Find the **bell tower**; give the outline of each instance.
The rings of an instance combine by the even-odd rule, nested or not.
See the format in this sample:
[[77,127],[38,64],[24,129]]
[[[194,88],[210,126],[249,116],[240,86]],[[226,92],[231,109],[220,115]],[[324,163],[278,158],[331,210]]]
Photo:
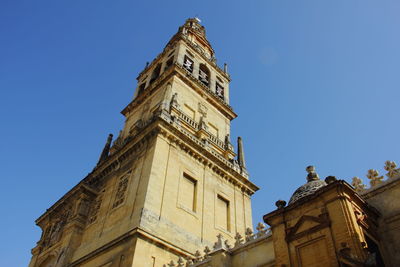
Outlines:
[[29,266],[158,266],[180,257],[195,259],[196,251],[208,246],[212,248],[218,234],[233,245],[236,232],[244,234],[247,227],[252,228],[251,195],[258,189],[249,179],[245,165],[242,139],[238,139],[238,156],[234,151],[230,138],[230,122],[237,116],[229,104],[229,77],[226,64],[222,70],[217,64],[214,51],[206,37],[205,29],[197,18],[189,18],[171,39],[163,50],[137,77],[138,82],[133,99],[121,112],[126,117],[125,124],[114,142],[109,137],[97,165],[94,170],[35,221],[44,230],[41,239],[32,251],[33,256]]

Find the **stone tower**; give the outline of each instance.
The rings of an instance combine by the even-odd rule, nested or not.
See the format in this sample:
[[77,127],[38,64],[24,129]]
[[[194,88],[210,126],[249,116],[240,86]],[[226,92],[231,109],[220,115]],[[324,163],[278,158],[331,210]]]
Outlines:
[[32,253],[30,267],[61,266],[161,266],[165,263],[180,258],[195,258],[196,252],[206,246],[212,247],[217,235],[232,243],[236,232],[244,233],[247,227],[252,228],[251,196],[258,188],[249,180],[245,165],[242,141],[238,142],[239,148],[237,156],[230,141],[230,123],[236,116],[229,104],[229,86],[230,78],[225,65],[223,70],[217,66],[214,51],[207,39],[204,28],[195,17],[186,21],[168,43],[164,49],[137,77],[138,85],[133,99],[121,112],[126,118],[124,127],[113,143],[110,135],[94,170],[45,212],[36,222],[44,232]]

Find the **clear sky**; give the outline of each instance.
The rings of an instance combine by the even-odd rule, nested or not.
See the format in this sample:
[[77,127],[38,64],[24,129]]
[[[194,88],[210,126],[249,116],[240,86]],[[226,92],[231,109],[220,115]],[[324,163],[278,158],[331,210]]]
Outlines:
[[30,250],[40,238],[40,231],[33,221],[93,169],[109,132],[117,135],[123,124],[123,116],[119,113],[132,98],[136,84],[136,76],[161,50],[187,17],[199,16],[215,51],[220,66],[227,61],[231,78],[231,105],[240,116],[232,122],[232,137],[242,136],[251,180],[261,188],[253,197],[253,219],[255,223],[262,220],[262,215],[273,210],[275,201],[279,199],[288,200],[295,189],[305,182],[307,165],[313,164],[322,179],[331,174],[348,181],[355,175],[365,179],[367,169],[374,168],[384,174],[384,161],[389,159],[400,162],[398,137],[400,129],[398,114],[400,95],[400,1],[380,0],[314,0],[206,1],[124,1],[84,0],[57,1],[0,0],[0,146],[1,185],[0,200],[0,266],[9,267],[27,266],[30,259]]

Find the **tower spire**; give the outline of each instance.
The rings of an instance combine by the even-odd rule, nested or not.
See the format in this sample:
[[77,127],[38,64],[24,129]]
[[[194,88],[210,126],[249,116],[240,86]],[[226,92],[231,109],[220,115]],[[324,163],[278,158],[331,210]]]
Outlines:
[[245,169],[246,168],[245,161],[243,146],[242,138],[240,137],[239,136],[237,140],[238,146],[238,163],[240,167]]
[[100,156],[99,160],[97,164],[98,165],[106,159],[107,159],[111,145],[112,140],[113,138],[113,134],[109,134],[108,139],[107,137],[107,141]]

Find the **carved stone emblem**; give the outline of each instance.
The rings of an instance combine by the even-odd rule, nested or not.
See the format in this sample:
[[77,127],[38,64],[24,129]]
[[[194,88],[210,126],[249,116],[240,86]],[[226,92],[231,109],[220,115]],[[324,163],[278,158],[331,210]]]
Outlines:
[[206,105],[202,103],[199,102],[198,105],[198,110],[201,115],[203,115],[203,117],[207,117],[207,112],[208,110]]

